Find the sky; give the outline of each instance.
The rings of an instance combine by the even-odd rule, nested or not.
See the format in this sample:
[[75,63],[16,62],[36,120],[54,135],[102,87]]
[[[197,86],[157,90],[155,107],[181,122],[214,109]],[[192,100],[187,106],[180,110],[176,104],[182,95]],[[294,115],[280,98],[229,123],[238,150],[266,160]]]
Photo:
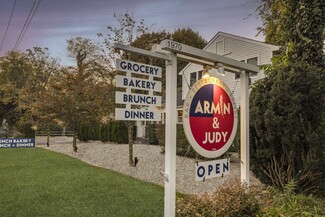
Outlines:
[[[62,65],[71,65],[72,61],[67,55],[66,49],[67,45],[66,40],[72,37],[83,37],[91,39],[95,42],[101,42],[102,40],[98,38],[97,33],[108,33],[107,26],[111,26],[116,27],[118,23],[114,17],[114,13],[118,15],[126,12],[133,13],[135,20],[139,20],[144,19],[146,26],[150,26],[150,31],[160,31],[164,30],[172,32],[179,28],[191,28],[208,41],[220,31],[262,41],[264,40],[264,36],[260,35],[256,37],[258,27],[262,25],[260,20],[257,15],[256,9],[259,3],[259,0],[16,0],[15,8],[12,14],[12,11],[15,0],[0,0],[0,48],[2,46],[0,53],[1,57],[7,52],[14,49],[16,43],[16,50],[23,52],[31,48],[36,46],[49,48],[52,57],[59,58]],[[25,22],[28,27],[19,42],[19,36],[23,29]],[[35,1],[34,9],[39,4],[33,16],[31,10]],[[30,13],[28,21],[32,17],[29,25],[26,21]]]

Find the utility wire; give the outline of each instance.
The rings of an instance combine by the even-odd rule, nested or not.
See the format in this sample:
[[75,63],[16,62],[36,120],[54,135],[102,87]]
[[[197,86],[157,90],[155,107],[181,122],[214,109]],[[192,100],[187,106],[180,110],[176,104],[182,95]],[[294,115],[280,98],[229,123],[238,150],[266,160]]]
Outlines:
[[1,43],[0,50],[0,52],[2,48],[7,34],[10,24],[12,17],[16,4],[16,0],[14,2],[14,3],[11,13],[7,26],[5,33],[5,34]]
[[30,10],[30,11],[27,18],[26,19],[26,20],[17,39],[15,44],[13,50],[16,50],[18,46],[19,41],[21,41],[22,36],[25,29],[33,11],[37,0],[34,0],[34,2],[31,9]]
[[30,20],[29,21],[26,28],[25,29],[22,36],[19,41],[17,47],[17,49],[19,45],[27,30],[28,29],[31,22],[34,16],[34,15],[38,8],[41,1],[42,0],[39,0],[33,13]]
[[[32,7],[26,20],[17,40],[13,49],[14,50],[16,50],[17,49],[25,34],[34,16],[35,12],[36,12],[41,1],[42,0],[40,0],[37,2],[37,0],[34,0],[33,6]],[[36,1],[37,3],[37,4],[35,7]]]

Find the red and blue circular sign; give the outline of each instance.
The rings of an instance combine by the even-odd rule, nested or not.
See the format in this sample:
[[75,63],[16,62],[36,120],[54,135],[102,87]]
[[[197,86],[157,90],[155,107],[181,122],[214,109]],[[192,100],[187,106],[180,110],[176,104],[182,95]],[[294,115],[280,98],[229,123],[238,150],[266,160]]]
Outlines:
[[207,78],[203,78],[195,83],[190,90],[184,102],[183,117],[183,125],[185,134],[189,142],[197,153],[205,157],[210,158],[215,158],[225,153],[229,148],[234,140],[237,128],[237,113],[234,99],[228,87],[219,79],[215,77],[211,77]]

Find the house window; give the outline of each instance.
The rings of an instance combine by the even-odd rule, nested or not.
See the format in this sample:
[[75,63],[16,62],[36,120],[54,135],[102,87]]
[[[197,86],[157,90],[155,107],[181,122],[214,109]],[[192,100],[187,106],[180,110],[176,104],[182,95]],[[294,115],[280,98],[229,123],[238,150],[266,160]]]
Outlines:
[[250,64],[257,66],[258,64],[258,58],[256,57],[248,59],[247,58],[247,63]]
[[192,86],[196,81],[196,72],[192,72],[194,73],[190,73],[190,86]]
[[224,40],[219,40],[221,41],[217,41],[216,44],[216,54],[220,55],[224,55],[225,51],[224,44]]
[[[254,58],[250,58],[245,60],[241,60],[240,62],[245,62],[243,63],[251,64],[257,66],[258,66],[258,57],[252,57]],[[236,72],[235,76],[235,80],[239,79],[240,78],[240,74],[237,74]],[[255,78],[257,76],[258,78],[258,73],[255,77],[254,75]]]
[[201,79],[203,75],[203,70],[199,71],[198,72],[198,79],[197,80]]
[[201,70],[199,71],[190,73],[190,86],[191,86],[197,81],[202,78],[203,74],[203,70]]

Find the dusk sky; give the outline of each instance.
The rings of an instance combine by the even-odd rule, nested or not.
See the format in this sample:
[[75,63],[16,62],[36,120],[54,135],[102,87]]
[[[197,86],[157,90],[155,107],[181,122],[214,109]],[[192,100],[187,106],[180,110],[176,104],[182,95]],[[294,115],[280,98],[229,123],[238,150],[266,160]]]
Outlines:
[[[200,1],[196,0],[36,0],[35,8],[39,1],[40,3],[17,49],[17,50],[24,51],[35,46],[48,47],[52,56],[61,59],[61,64],[69,64],[69,59],[66,52],[66,39],[79,36],[89,38],[96,42],[101,42],[96,33],[108,33],[106,26],[117,26],[116,18],[113,17],[114,13],[121,14],[127,11],[134,14],[136,20],[144,19],[146,26],[152,26],[150,31],[156,31],[165,30],[172,32],[177,29],[190,27],[208,41],[219,31],[220,31],[258,40],[263,41],[264,37],[260,35],[256,37],[257,32],[256,28],[261,26],[261,21],[257,16],[256,9],[259,3],[259,0],[204,0]],[[0,48],[3,41],[2,49],[0,51],[0,56],[13,49],[16,43],[33,5],[34,0],[16,0],[16,4],[14,9],[9,27],[5,38],[5,34],[14,4],[15,0],[0,0]]]

